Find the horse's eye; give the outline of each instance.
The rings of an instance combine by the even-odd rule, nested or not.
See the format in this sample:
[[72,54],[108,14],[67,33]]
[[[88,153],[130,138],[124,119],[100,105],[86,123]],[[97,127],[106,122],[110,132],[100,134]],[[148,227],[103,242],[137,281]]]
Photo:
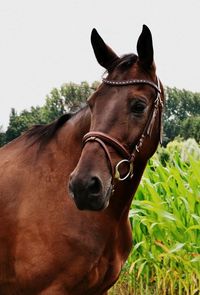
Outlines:
[[146,106],[145,102],[139,101],[133,101],[131,104],[131,112],[135,114],[142,114],[144,111],[146,107]]

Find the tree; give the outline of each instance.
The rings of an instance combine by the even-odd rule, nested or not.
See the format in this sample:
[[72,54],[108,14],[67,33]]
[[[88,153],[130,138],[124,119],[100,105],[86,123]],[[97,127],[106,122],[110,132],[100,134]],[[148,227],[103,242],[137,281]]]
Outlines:
[[38,124],[44,124],[49,123],[58,118],[62,115],[67,112],[72,112],[76,111],[85,104],[87,99],[93,91],[92,87],[97,87],[99,83],[94,82],[91,88],[87,82],[82,82],[81,84],[69,83],[62,85],[61,88],[54,88],[46,98],[44,106],[40,107],[31,107],[30,111],[24,110],[18,114],[14,108],[12,108],[10,116],[9,125],[5,134],[5,139],[2,135],[2,143],[4,142],[6,143],[21,135],[25,131],[33,125]]
[[6,142],[5,135],[5,131],[4,133],[3,128],[4,127],[0,126],[0,147],[4,145]]
[[180,133],[180,134],[184,139],[193,138],[199,143],[200,143],[200,116],[195,116],[193,117],[189,117],[183,121],[182,127]]
[[40,114],[40,107],[35,107],[37,108],[31,107],[31,109],[30,111],[24,110],[18,115],[15,109],[13,107],[11,110],[9,125],[5,134],[6,143],[7,142],[8,142],[19,136],[26,130],[31,126],[35,124],[42,123],[43,123],[43,121]]
[[58,118],[65,113],[65,105],[64,100],[59,89],[55,88],[49,93],[51,94],[47,95],[45,104],[41,109],[41,115],[43,119],[44,123],[48,123]]
[[[165,144],[172,140],[179,135],[182,135],[185,139],[191,137],[191,135],[184,135],[184,130],[186,131],[185,127],[184,127],[188,118],[199,116],[200,112],[200,93],[194,93],[190,91],[183,90],[179,90],[176,88],[172,88],[166,87],[165,92],[166,101],[165,104],[164,117],[163,115],[164,128]],[[195,122],[194,121],[190,121],[191,124]]]
[[81,82],[81,84],[80,85],[73,83],[68,83],[63,85],[60,90],[60,93],[64,101],[65,106],[68,111],[72,112],[76,111],[82,106],[86,103],[87,98],[92,94],[93,90],[89,85],[87,82]]

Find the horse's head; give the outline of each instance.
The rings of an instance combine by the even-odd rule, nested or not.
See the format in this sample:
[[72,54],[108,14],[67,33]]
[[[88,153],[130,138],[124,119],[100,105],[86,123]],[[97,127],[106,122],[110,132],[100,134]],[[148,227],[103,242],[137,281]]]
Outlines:
[[137,51],[138,55],[133,54],[129,54],[122,57],[118,57],[111,48],[106,45],[95,29],[92,31],[91,40],[95,55],[99,64],[107,70],[107,76],[94,94],[88,100],[88,104],[91,111],[91,123],[90,132],[86,134],[83,140],[84,145],[80,159],[75,169],[72,173],[70,179],[69,187],[78,209],[99,210],[107,208],[115,181],[127,181],[134,180],[135,171],[134,164],[139,162],[146,163],[155,151],[160,138],[161,116],[163,97],[163,93],[161,85],[155,73],[155,66],[153,58],[153,49],[152,38],[150,30],[144,25],[140,36],[137,43]]

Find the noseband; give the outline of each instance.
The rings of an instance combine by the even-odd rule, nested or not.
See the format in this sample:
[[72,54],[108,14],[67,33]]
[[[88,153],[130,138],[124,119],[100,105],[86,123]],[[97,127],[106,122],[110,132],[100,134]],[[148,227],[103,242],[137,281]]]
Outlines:
[[[104,151],[107,158],[112,177],[112,180],[117,179],[118,181],[122,181],[129,178],[133,178],[133,164],[135,157],[136,152],[139,153],[141,147],[146,136],[150,136],[153,128],[156,116],[160,105],[160,122],[161,120],[161,115],[163,104],[161,97],[161,92],[159,79],[157,77],[157,84],[151,81],[147,80],[141,80],[137,79],[121,81],[114,81],[103,78],[103,82],[108,85],[115,86],[140,85],[138,84],[148,85],[152,87],[156,90],[157,94],[152,110],[148,118],[147,122],[139,139],[132,152],[128,152],[130,151],[116,139],[104,133],[96,131],[92,131],[87,133],[83,138],[83,142],[84,146],[87,142],[97,142],[101,146]],[[110,153],[107,147],[107,145],[112,147],[123,159],[116,164],[115,168],[113,167],[111,158]],[[127,173],[124,177],[120,175],[119,167],[124,164],[128,165],[129,168]]]

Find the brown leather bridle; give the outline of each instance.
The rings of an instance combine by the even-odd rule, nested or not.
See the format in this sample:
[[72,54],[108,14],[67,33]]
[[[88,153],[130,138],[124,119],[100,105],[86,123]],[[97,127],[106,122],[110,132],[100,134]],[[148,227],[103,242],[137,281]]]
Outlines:
[[[129,178],[133,178],[133,164],[135,157],[136,152],[140,153],[139,152],[144,140],[146,136],[150,136],[151,135],[155,120],[158,110],[160,110],[159,118],[160,122],[160,129],[161,127],[161,117],[163,105],[161,97],[160,81],[157,77],[157,84],[151,81],[147,80],[141,80],[137,79],[121,81],[114,81],[103,78],[103,82],[108,85],[113,86],[122,86],[143,84],[148,85],[152,87],[156,90],[157,94],[156,98],[154,101],[154,105],[148,118],[147,122],[139,139],[132,152],[130,153],[127,148],[123,145],[116,139],[104,133],[96,131],[92,131],[87,133],[83,138],[83,143],[84,145],[89,142],[97,142],[101,147],[104,151],[107,158],[110,170],[112,177],[112,181],[116,178],[119,182]],[[116,164],[115,169],[112,164],[112,160],[107,145],[112,147],[123,159]],[[120,174],[119,167],[125,163],[129,165],[129,169],[127,174],[123,178]],[[160,136],[160,142],[161,140],[161,134]]]

